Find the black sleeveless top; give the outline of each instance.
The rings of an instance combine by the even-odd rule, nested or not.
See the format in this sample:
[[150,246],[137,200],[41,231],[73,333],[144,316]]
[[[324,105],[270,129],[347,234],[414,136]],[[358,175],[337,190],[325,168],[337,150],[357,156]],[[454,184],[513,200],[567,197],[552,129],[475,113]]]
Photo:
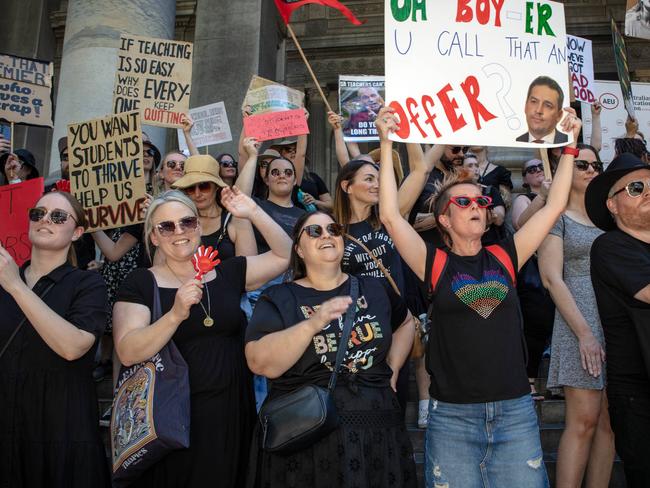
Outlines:
[[221,216],[221,225],[218,230],[211,234],[202,236],[201,239],[202,244],[206,246],[211,246],[218,251],[218,258],[223,261],[230,258],[235,257],[236,253],[235,249],[235,245],[229,237],[227,230],[227,226],[233,217],[227,218],[230,216],[229,212],[222,211]]

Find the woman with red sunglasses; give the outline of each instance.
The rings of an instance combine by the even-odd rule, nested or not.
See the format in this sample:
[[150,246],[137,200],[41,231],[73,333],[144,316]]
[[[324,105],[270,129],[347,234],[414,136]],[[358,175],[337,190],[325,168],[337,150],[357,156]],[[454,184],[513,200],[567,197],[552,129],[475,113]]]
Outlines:
[[91,376],[97,341],[104,331],[106,320],[106,288],[99,274],[74,267],[70,262],[72,243],[81,237],[86,226],[85,213],[78,201],[67,192],[51,192],[44,195],[29,212],[29,231],[27,244],[31,244],[31,259],[19,268],[10,253],[0,245],[0,381],[0,486],[20,488],[41,487],[66,488],[109,487],[110,483],[103,446],[100,435],[95,386]]
[[594,240],[604,232],[592,223],[585,208],[585,195],[588,184],[604,170],[596,149],[586,144],[578,144],[579,154],[574,163],[572,186],[567,208],[558,220],[538,251],[541,278],[556,305],[555,321],[552,334],[551,355],[547,385],[552,391],[563,392],[566,401],[565,428],[559,443],[556,476],[558,486],[581,486],[583,477],[588,487],[608,487],[615,453],[614,438],[610,423],[605,386],[606,382],[604,336],[590,274],[590,251]]
[[[382,158],[380,172],[380,216],[403,259],[429,290],[432,312],[426,360],[431,379],[425,465],[426,487],[447,484],[451,486],[512,486],[534,488],[548,487],[537,421],[526,372],[525,344],[516,289],[516,274],[520,266],[533,254],[566,206],[572,178],[575,143],[570,144],[561,160],[545,207],[537,212],[515,235],[485,249],[481,241],[487,222],[487,202],[479,187],[464,175],[458,174],[444,181],[430,203],[437,223],[445,239],[446,247],[439,248],[426,244],[400,213],[390,157],[392,145],[388,135],[398,129],[398,122],[391,108],[383,108],[375,123],[380,136]],[[572,109],[567,108],[568,115],[562,123],[564,132],[572,131],[576,141],[582,124]]]

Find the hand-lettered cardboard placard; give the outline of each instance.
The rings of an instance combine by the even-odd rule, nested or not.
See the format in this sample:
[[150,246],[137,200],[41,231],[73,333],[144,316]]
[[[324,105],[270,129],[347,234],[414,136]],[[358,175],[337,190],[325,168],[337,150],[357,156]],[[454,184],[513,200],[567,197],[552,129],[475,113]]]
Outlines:
[[627,0],[625,22],[625,36],[634,37],[646,39],[650,39],[650,3],[646,0]]
[[623,98],[624,105],[630,117],[635,118],[634,109],[633,96],[626,51],[625,42],[618,28],[614,19],[612,17],[611,22],[611,26],[614,52],[614,56],[616,64],[619,81]]
[[253,76],[244,100],[242,106],[242,110],[256,115],[287,110],[293,110],[304,106],[304,93],[298,90],[265,79],[257,76]]
[[386,0],[385,5],[385,50],[386,102],[395,108],[401,122],[399,131],[391,136],[396,141],[436,143],[459,145],[485,145],[519,147],[551,147],[564,145],[571,141],[572,135],[559,132],[558,123],[564,115],[562,108],[569,105],[569,89],[564,8],[560,2],[513,0],[489,1],[470,0],[405,2],[398,0]]
[[53,127],[51,94],[53,70],[53,63],[29,58],[24,58],[0,53],[0,119],[5,119],[11,122],[40,126]]
[[308,134],[309,130],[304,110],[300,109],[267,113],[259,115],[254,115],[243,118],[245,135],[249,137],[254,137],[261,141],[284,138],[294,136]]
[[68,125],[68,145],[71,192],[83,205],[89,224],[88,231],[113,228],[140,222],[144,220],[145,184],[142,137],[139,112],[135,111]]
[[193,44],[188,42],[122,35],[120,41],[113,98],[113,109],[114,113],[138,110],[142,113],[142,123],[155,126],[168,127],[181,127],[181,115],[189,110],[189,104],[191,88]]
[[593,61],[592,46],[592,41],[572,35],[567,35],[567,45],[569,64],[569,69],[573,94],[576,100],[592,104],[595,100],[595,85]]
[[[192,139],[197,148],[212,145],[219,144],[231,141],[232,137],[224,102],[216,103],[194,108],[189,110],[189,114],[192,118],[194,122],[191,132]],[[177,131],[179,148],[184,151],[188,149],[183,131],[179,128]]]
[[379,109],[384,105],[385,84],[383,76],[355,76],[339,75],[339,109],[343,119],[343,131],[345,140],[358,142],[375,141],[379,140],[378,134],[374,124]]
[[42,195],[44,190],[44,181],[42,177],[14,184],[0,186],[0,223],[0,243],[8,251],[19,266],[29,259],[31,254],[31,243],[28,236],[29,226],[28,209],[33,207]]
[[[609,162],[615,157],[615,139],[625,137],[626,132],[625,123],[628,116],[624,103],[619,81],[604,81],[596,80],[595,85],[596,99],[603,105],[600,118],[602,138],[602,147],[599,153],[602,161]],[[633,100],[636,119],[639,125],[639,131],[645,134],[650,134],[650,83],[643,83],[633,82],[632,87],[634,95]],[[592,124],[592,119],[589,105],[582,103],[583,135],[586,142],[591,144]]]

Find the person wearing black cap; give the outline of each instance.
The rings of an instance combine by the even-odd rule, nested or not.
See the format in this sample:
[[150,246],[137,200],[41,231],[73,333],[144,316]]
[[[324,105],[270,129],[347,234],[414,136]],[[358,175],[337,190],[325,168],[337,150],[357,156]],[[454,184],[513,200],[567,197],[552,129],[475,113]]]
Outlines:
[[605,337],[607,357],[607,392],[611,422],[615,437],[616,450],[623,461],[628,487],[650,487],[650,167],[633,154],[623,153],[613,160],[604,172],[592,180],[587,189],[585,200],[587,213],[592,222],[606,232],[596,239],[591,249],[591,276]]

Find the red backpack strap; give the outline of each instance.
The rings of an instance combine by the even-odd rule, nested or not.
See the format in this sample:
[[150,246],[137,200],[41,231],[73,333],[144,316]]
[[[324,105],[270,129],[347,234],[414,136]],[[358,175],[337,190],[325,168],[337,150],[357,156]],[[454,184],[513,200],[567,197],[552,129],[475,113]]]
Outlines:
[[434,293],[436,289],[441,276],[446,266],[448,258],[448,254],[441,248],[436,248],[434,257],[430,281],[431,287],[431,292]]
[[509,255],[504,248],[497,244],[493,244],[485,247],[485,249],[493,255],[507,271],[509,275],[514,286],[516,287],[517,283],[516,274],[513,263]]

